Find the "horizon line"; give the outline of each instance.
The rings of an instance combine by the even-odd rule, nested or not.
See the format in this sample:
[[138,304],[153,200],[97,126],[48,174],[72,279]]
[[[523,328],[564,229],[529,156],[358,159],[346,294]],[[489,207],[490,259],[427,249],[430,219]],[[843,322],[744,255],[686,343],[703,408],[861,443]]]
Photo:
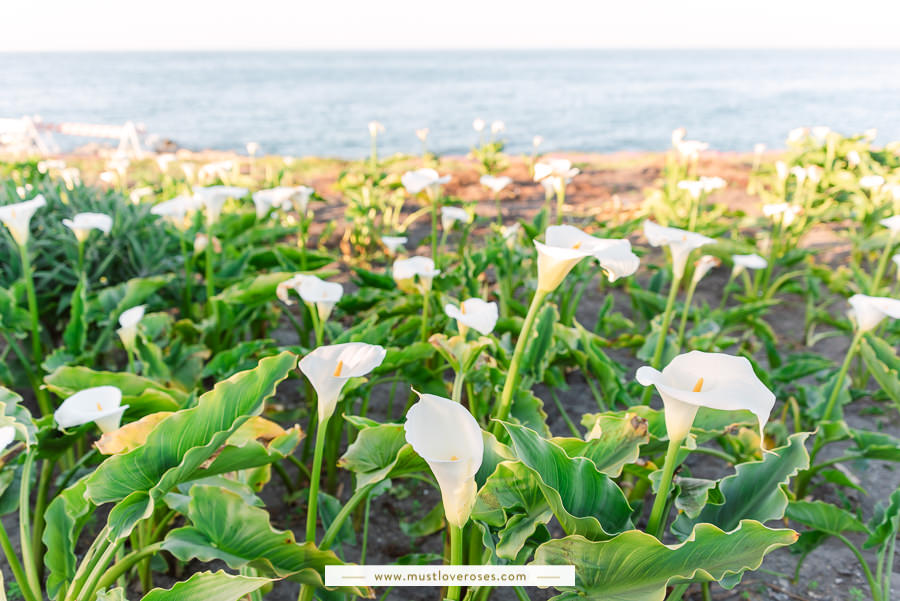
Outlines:
[[852,51],[900,51],[899,45],[863,46],[703,46],[588,46],[556,47],[524,46],[494,47],[299,47],[256,47],[234,48],[213,47],[145,48],[100,48],[0,49],[0,54],[126,53],[217,53],[240,52],[332,52],[337,53],[346,52],[381,53],[404,52],[550,52],[595,51],[774,51],[825,51],[829,52]]

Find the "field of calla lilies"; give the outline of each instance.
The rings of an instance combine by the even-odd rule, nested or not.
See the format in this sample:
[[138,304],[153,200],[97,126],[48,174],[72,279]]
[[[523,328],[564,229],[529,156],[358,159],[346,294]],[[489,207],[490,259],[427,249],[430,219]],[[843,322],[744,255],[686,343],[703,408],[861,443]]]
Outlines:
[[[238,157],[202,164],[175,154],[129,159],[13,160],[0,164],[0,542],[4,559],[0,600],[61,601],[296,599],[602,600],[845,599],[890,600],[900,522],[900,355],[900,254],[900,145],[873,148],[871,133],[846,137],[822,127],[792,131],[785,151],[747,156],[742,181],[728,181],[704,169],[706,146],[676,131],[663,164],[636,202],[572,203],[566,192],[591,175],[589,166],[539,154],[516,158],[504,154],[501,123],[475,122],[480,139],[467,158],[439,157],[427,151],[428,130],[419,130],[422,156],[378,157],[379,124],[370,123],[371,153],[365,161],[341,162],[327,192],[314,185],[323,167],[314,161],[275,157]],[[352,563],[412,565],[575,565],[575,587],[325,587],[325,567]],[[451,194],[460,166],[478,173],[477,194]],[[539,185],[542,199],[522,211],[518,191]],[[737,188],[748,201],[737,206],[722,199]]]

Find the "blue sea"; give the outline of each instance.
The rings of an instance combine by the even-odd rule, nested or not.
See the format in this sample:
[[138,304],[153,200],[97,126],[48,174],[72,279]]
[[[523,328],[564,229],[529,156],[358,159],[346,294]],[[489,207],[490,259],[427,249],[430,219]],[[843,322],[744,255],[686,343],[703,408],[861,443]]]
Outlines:
[[[576,151],[663,150],[669,145],[671,129],[686,126],[689,138],[707,141],[716,150],[750,151],[757,142],[782,148],[787,132],[794,127],[824,125],[848,134],[876,126],[879,131],[878,143],[900,139],[900,50],[563,50],[557,51],[439,51],[56,53],[0,54],[0,117],[39,115],[47,122],[73,121],[116,124],[131,120],[145,124],[147,131],[191,149],[243,150],[246,142],[259,142],[264,153],[360,157],[368,153],[368,121],[379,120],[387,129],[379,141],[384,153],[420,151],[415,129],[430,128],[429,149],[442,153],[464,153],[478,139],[471,122],[476,118],[505,121],[504,139],[510,152],[529,152],[534,135],[544,136],[543,150]],[[58,136],[57,141],[70,148],[88,140]]]

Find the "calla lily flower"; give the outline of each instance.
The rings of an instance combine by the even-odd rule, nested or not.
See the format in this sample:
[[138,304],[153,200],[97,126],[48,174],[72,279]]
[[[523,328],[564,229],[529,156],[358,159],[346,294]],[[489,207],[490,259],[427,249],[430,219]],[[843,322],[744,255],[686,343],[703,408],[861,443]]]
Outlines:
[[255,156],[259,152],[261,147],[259,143],[255,142],[247,142],[245,146],[247,152],[250,157]]
[[754,146],[754,154],[758,155],[762,155],[765,152],[766,148],[766,144],[762,143],[756,143]]
[[678,182],[677,188],[681,190],[686,190],[694,199],[698,199],[704,191],[704,188],[701,182],[696,180],[683,180]]
[[12,443],[15,438],[16,433],[16,429],[11,426],[6,426],[4,427],[0,427],[0,452],[1,452]]
[[802,207],[785,203],[766,204],[761,208],[764,215],[771,218],[776,221],[780,221],[784,227],[790,226],[796,218],[796,216],[802,212]]
[[647,219],[643,226],[643,231],[650,244],[655,247],[668,246],[671,252],[673,263],[673,274],[677,280],[683,277],[685,268],[689,254],[695,249],[707,244],[715,243],[714,239],[692,232],[678,228],[661,226]]
[[405,259],[399,259],[394,262],[392,268],[392,274],[394,279],[400,288],[406,291],[411,292],[416,290],[415,283],[417,277],[421,286],[425,289],[430,289],[433,278],[440,274],[440,269],[436,269],[433,260],[427,257],[422,257],[418,256]]
[[499,316],[497,302],[488,302],[478,298],[471,298],[462,302],[459,307],[447,303],[444,308],[445,314],[456,321],[461,334],[465,333],[466,328],[471,327],[483,335],[488,335],[493,331]]
[[512,248],[515,246],[521,227],[520,223],[517,222],[509,226],[500,226],[500,234],[507,246],[507,247]]
[[429,465],[439,484],[446,518],[451,525],[458,527],[465,525],[470,516],[477,492],[475,476],[481,466],[484,451],[482,433],[477,421],[464,406],[449,399],[425,393],[409,410],[404,428],[407,442]]
[[532,145],[534,149],[536,149],[540,146],[541,146],[544,140],[542,136],[538,135],[535,135],[532,140]]
[[778,178],[782,181],[786,180],[789,173],[789,170],[786,164],[782,161],[775,161],[775,167]]
[[877,175],[869,175],[859,178],[859,184],[861,188],[867,189],[876,190],[880,188],[884,185],[885,181],[884,177]]
[[703,255],[695,264],[695,269],[692,278],[694,284],[698,283],[711,269],[720,265],[721,264],[721,260],[710,255]]
[[382,242],[391,254],[396,254],[398,250],[403,249],[408,240],[407,236],[382,236],[381,239]]
[[558,193],[565,188],[565,185],[570,182],[576,175],[580,173],[580,169],[572,167],[570,159],[549,159],[535,164],[534,169],[534,181],[541,181],[546,179],[552,183],[555,191]]
[[549,292],[556,289],[565,277],[580,260],[587,257],[593,257],[599,261],[610,282],[622,277],[633,274],[639,266],[639,259],[631,250],[631,243],[625,239],[603,239],[592,236],[573,226],[568,225],[548,226],[545,233],[545,243],[534,241],[538,254],[538,291]]
[[831,128],[827,126],[815,126],[810,129],[810,132],[814,138],[821,143],[823,143],[831,132]]
[[37,209],[44,207],[46,203],[44,196],[40,194],[29,200],[4,206],[0,206],[0,220],[7,227],[16,243],[20,246],[24,247],[28,242],[30,235],[30,221]]
[[171,153],[164,153],[156,156],[155,160],[159,169],[161,173],[166,173],[169,167],[172,163],[176,161],[176,155]]
[[372,120],[368,124],[368,129],[371,137],[376,137],[380,133],[384,133],[385,129],[384,125],[377,121]]
[[709,144],[704,142],[693,140],[687,140],[679,143],[676,147],[678,152],[684,159],[691,160],[696,160],[699,156],[701,152],[705,151],[709,148]]
[[860,164],[861,160],[860,154],[855,150],[851,150],[847,153],[846,157],[848,164],[851,168],[858,166]]
[[216,223],[219,219],[223,207],[226,201],[230,198],[242,198],[248,194],[248,190],[246,188],[234,186],[220,186],[198,187],[194,188],[194,192],[202,201],[206,208],[208,223]]
[[861,332],[867,332],[873,329],[886,317],[896,319],[900,318],[900,300],[887,297],[876,297],[860,294],[851,296],[848,301],[852,307],[849,314],[856,324],[857,329]]
[[484,120],[480,118],[476,118],[473,122],[473,129],[477,132],[482,132],[485,128],[487,124]]
[[451,206],[446,206],[441,208],[441,221],[442,227],[445,231],[451,229],[457,222],[465,224],[469,223],[472,219],[472,216],[463,208]]
[[422,128],[416,130],[416,135],[419,140],[423,143],[427,141],[428,136],[430,132],[429,128]]
[[696,413],[701,406],[721,410],[748,410],[755,414],[759,422],[761,440],[764,428],[775,401],[775,396],[757,377],[750,363],[746,358],[719,353],[692,351],[677,356],[661,371],[645,365],[637,370],[636,379],[644,386],[654,385],[663,399],[666,425],[669,439],[675,441],[684,440],[689,433]]
[[796,143],[802,141],[808,137],[810,132],[808,127],[800,127],[799,128],[795,128],[789,131],[787,139],[787,143]]
[[709,193],[716,190],[724,188],[726,184],[725,180],[719,177],[712,177],[702,176],[697,180],[683,180],[677,183],[679,189],[687,190],[693,198],[698,199],[704,193]]
[[167,218],[178,227],[183,229],[189,226],[186,220],[187,215],[199,209],[202,204],[202,200],[195,196],[180,195],[168,200],[157,204],[152,207],[150,212],[155,215]]
[[131,308],[121,313],[119,320],[120,327],[117,331],[126,349],[133,348],[135,342],[137,331],[137,326],[142,319],[145,313],[146,305],[141,305]]
[[415,196],[424,190],[432,200],[439,195],[440,187],[451,180],[451,175],[440,176],[434,169],[428,168],[423,168],[406,172],[401,177],[401,183],[410,195]]
[[509,176],[502,176],[482,175],[479,182],[496,194],[501,191],[513,181]]
[[113,222],[112,218],[106,214],[87,212],[76,214],[73,219],[64,219],[63,224],[71,230],[72,230],[79,242],[84,242],[88,236],[91,230],[96,229],[106,234],[110,232]]
[[894,216],[880,220],[880,224],[884,226],[889,229],[892,235],[895,235],[900,232],[900,215],[894,215]]
[[807,176],[807,172],[805,168],[801,166],[795,166],[791,168],[790,173],[795,176],[799,184],[803,184]]
[[293,304],[288,294],[288,290],[294,290],[302,299],[307,304],[316,308],[320,319],[325,320],[329,317],[333,308],[343,295],[343,287],[338,283],[325,281],[313,275],[298,274],[279,284],[276,289],[276,294],[281,301],[288,305]]
[[505,129],[505,122],[498,120],[491,122],[491,134],[495,134],[503,132]]
[[739,274],[742,270],[747,269],[753,270],[764,269],[768,264],[766,259],[757,254],[750,254],[746,255],[732,255],[732,259],[734,264],[733,271],[735,274]]
[[54,413],[54,419],[57,425],[61,429],[76,427],[93,421],[103,433],[111,432],[119,428],[122,416],[129,405],[121,405],[122,394],[119,388],[112,386],[100,386],[82,390],[67,398]]
[[258,191],[253,193],[252,197],[256,210],[258,219],[263,219],[268,213],[270,209],[288,210],[294,205],[300,204],[302,208],[302,212],[305,212],[306,207],[313,190],[305,186],[290,187],[282,186]]
[[382,363],[386,355],[385,349],[380,346],[357,342],[353,342],[319,347],[306,355],[299,361],[299,369],[309,380],[317,394],[319,423],[329,419],[334,412],[344,384],[351,378],[365,376]]

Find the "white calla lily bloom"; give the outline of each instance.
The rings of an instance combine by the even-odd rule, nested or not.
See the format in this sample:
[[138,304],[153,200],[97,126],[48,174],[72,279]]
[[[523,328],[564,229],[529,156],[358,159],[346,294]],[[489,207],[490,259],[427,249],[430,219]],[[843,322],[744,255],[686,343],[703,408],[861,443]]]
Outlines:
[[376,137],[379,133],[383,133],[386,131],[384,125],[377,121],[373,121],[368,122],[368,129],[371,137]]
[[540,135],[535,135],[532,140],[532,145],[534,149],[536,149],[540,146],[541,146],[544,140],[544,138]]
[[134,347],[137,333],[137,328],[145,313],[146,305],[139,305],[122,312],[119,317],[119,321],[120,327],[117,332],[121,339],[125,348],[130,349]]
[[444,308],[445,314],[456,321],[461,334],[465,334],[465,329],[471,327],[483,335],[487,335],[492,332],[499,317],[497,302],[488,302],[478,298],[471,298],[462,302],[458,307],[452,304],[446,304]]
[[14,441],[16,433],[16,429],[12,426],[5,426],[0,428],[0,453]]
[[276,289],[276,296],[287,305],[292,305],[293,301],[289,297],[288,290],[294,290],[308,306],[316,308],[319,318],[324,321],[328,319],[336,303],[340,301],[343,294],[343,286],[338,283],[325,281],[313,275],[297,274],[279,284]]
[[440,274],[441,270],[436,268],[433,260],[427,257],[417,256],[405,259],[399,259],[394,262],[392,268],[392,276],[400,288],[409,291],[415,289],[414,281],[417,277],[421,285],[426,289],[430,288],[433,278]]
[[507,176],[503,176],[483,175],[479,180],[481,184],[489,189],[496,194],[500,192],[512,182],[511,178]]
[[491,123],[491,134],[497,134],[503,132],[505,129],[505,122],[498,120],[496,120]]
[[107,235],[110,231],[114,220],[108,215],[100,213],[88,212],[76,214],[72,219],[64,219],[62,223],[73,232],[79,242],[84,242],[87,238],[91,230],[96,229]]
[[293,198],[298,192],[296,187],[279,186],[274,188],[260,190],[252,194],[252,199],[254,203],[258,219],[262,220],[268,214],[271,209],[285,210],[289,210],[292,205]]
[[381,240],[390,253],[396,254],[398,250],[401,250],[408,241],[408,237],[404,236],[382,236]]
[[683,180],[678,182],[677,187],[678,189],[687,191],[694,199],[699,199],[701,195],[705,190],[703,184],[698,180]]
[[382,363],[386,355],[386,351],[383,347],[359,342],[352,342],[318,347],[300,359],[298,366],[300,370],[309,380],[317,394],[318,416],[321,423],[330,417],[334,412],[344,384],[351,378],[365,376]]
[[482,132],[485,128],[487,124],[485,120],[480,118],[476,118],[473,122],[473,129],[477,132]]
[[556,289],[565,277],[580,260],[587,257],[594,257],[599,261],[610,282],[622,277],[633,274],[639,266],[639,259],[631,250],[630,242],[625,239],[603,239],[592,236],[574,226],[566,225],[557,225],[546,228],[544,243],[533,241],[538,253],[538,291],[548,292]]
[[430,132],[429,128],[422,128],[416,130],[416,135],[419,140],[423,143],[427,141],[428,136]]
[[121,405],[122,395],[120,388],[112,386],[100,386],[82,390],[68,397],[54,413],[54,419],[57,425],[61,429],[76,427],[93,421],[103,433],[113,432],[119,428],[123,414],[128,409],[129,405]]
[[610,281],[633,274],[639,266],[639,258],[632,252],[630,242],[626,239],[603,239],[592,236],[574,226],[566,225],[557,225],[546,228],[544,243],[533,241],[538,253],[538,291],[549,292],[556,289],[565,277],[578,262],[588,256],[597,259]]
[[441,225],[444,230],[449,230],[458,222],[464,224],[471,222],[472,216],[464,209],[460,207],[450,206],[445,206],[441,208]]
[[153,206],[150,211],[152,214],[169,219],[173,223],[178,227],[187,227],[186,219],[187,215],[199,209],[202,205],[202,200],[197,196],[179,195],[169,200],[164,201]]
[[571,161],[567,159],[548,159],[534,164],[534,180],[542,183],[546,189],[551,185],[556,195],[563,195],[566,186],[576,175],[580,173],[580,169],[572,167]]
[[767,268],[768,263],[766,259],[757,254],[748,254],[746,255],[732,255],[732,259],[734,264],[733,273],[738,274],[745,269],[755,270]]
[[750,363],[746,358],[719,353],[693,351],[677,356],[661,371],[645,365],[637,370],[636,379],[644,386],[654,385],[663,399],[666,425],[669,439],[675,441],[684,440],[688,435],[699,407],[723,410],[748,410],[757,416],[761,435],[775,402],[775,396],[757,377]]
[[44,196],[40,194],[29,200],[8,205],[0,206],[0,220],[8,229],[16,243],[20,246],[24,247],[28,242],[30,235],[30,222],[33,216],[38,209],[46,206],[46,200]]
[[248,189],[241,187],[234,186],[216,185],[218,186],[200,187],[194,187],[194,194],[200,198],[206,208],[208,221],[210,224],[215,223],[219,220],[223,206],[229,198],[242,198],[248,194]]
[[762,211],[765,216],[771,218],[775,221],[779,221],[785,227],[789,226],[794,222],[796,218],[802,211],[802,207],[786,203],[763,204]]
[[672,227],[662,226],[646,219],[643,225],[644,235],[653,247],[668,246],[672,255],[673,265],[673,274],[675,278],[680,280],[683,276],[689,254],[695,249],[715,242],[715,240],[697,233]]
[[482,432],[476,420],[464,406],[449,399],[425,393],[408,411],[404,427],[406,439],[416,453],[427,462],[439,484],[446,518],[452,526],[463,527],[469,519],[477,492],[476,475],[481,466],[484,450]]
[[720,265],[721,264],[721,260],[710,255],[703,255],[695,264],[695,269],[692,278],[694,284],[698,283],[711,269]]
[[885,181],[884,177],[877,175],[868,175],[860,178],[859,183],[860,187],[865,188],[863,189],[878,190],[884,185]]
[[847,299],[851,306],[849,314],[855,323],[858,331],[863,332],[872,331],[886,316],[895,319],[900,318],[900,300],[887,297],[876,297],[860,294],[856,294]]
[[880,224],[889,229],[892,235],[895,235],[900,232],[900,215],[894,215],[894,216],[880,220]]
[[401,176],[401,183],[410,195],[415,196],[424,190],[432,200],[439,195],[441,186],[449,182],[452,177],[449,175],[441,176],[434,169],[428,168],[422,168],[406,172]]
[[860,154],[855,150],[851,150],[847,152],[846,157],[848,164],[851,168],[858,166],[860,164],[861,160]]

